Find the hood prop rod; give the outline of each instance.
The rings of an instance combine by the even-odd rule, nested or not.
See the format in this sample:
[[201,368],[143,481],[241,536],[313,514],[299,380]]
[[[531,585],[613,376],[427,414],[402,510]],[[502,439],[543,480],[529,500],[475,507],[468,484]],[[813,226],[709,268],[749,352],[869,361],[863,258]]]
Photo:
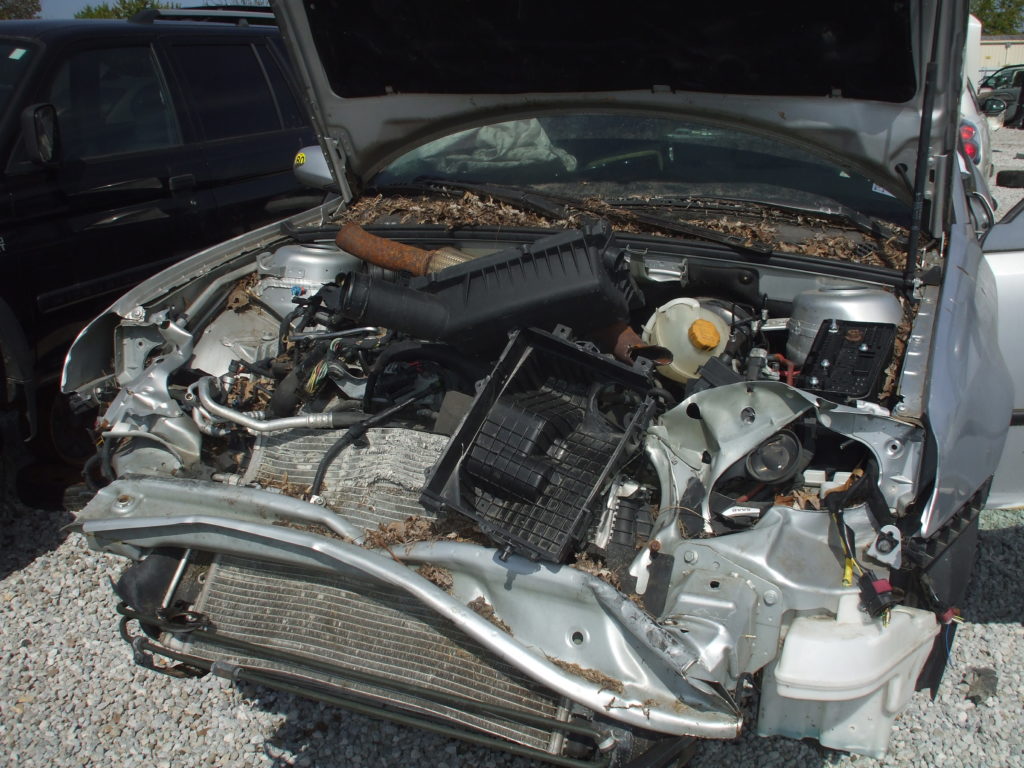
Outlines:
[[913,203],[907,250],[907,258],[904,276],[906,286],[912,290],[917,265],[924,209],[924,192],[928,177],[930,148],[938,64],[936,57],[938,49],[941,19],[936,13],[930,54],[925,75],[923,107],[918,142],[913,194]]

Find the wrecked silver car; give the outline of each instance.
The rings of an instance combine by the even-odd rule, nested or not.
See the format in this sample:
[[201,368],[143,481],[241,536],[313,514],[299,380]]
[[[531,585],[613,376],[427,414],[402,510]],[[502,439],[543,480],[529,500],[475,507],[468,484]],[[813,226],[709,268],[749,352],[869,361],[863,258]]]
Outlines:
[[[211,673],[266,685],[562,765],[666,765],[697,739],[732,739],[752,707],[759,734],[817,739],[828,748],[883,755],[895,717],[915,690],[939,685],[973,560],[978,514],[989,492],[1014,410],[1012,381],[999,350],[996,279],[978,241],[991,228],[986,192],[955,146],[966,3],[771,6],[738,19],[687,6],[602,22],[557,4],[388,6],[286,0],[275,9],[304,78],[336,200],[196,255],[137,287],[82,332],[67,358],[63,386],[81,408],[97,408],[98,450],[85,472],[98,491],[76,522],[93,546],[131,559],[116,587],[124,634],[137,662],[174,675]],[[1015,279],[1013,261],[1000,261],[1002,287]]]

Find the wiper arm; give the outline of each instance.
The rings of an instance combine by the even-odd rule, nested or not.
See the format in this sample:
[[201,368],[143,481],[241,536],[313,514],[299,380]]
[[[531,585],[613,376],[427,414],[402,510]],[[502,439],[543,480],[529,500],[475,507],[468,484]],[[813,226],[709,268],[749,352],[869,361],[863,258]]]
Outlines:
[[633,211],[599,200],[584,200],[546,193],[542,194],[524,188],[491,184],[419,177],[410,182],[391,184],[373,188],[367,192],[394,192],[398,191],[441,192],[448,190],[466,191],[489,196],[496,200],[554,219],[565,219],[573,210],[608,219],[613,222],[639,224],[672,234],[679,234],[720,244],[745,252],[761,256],[769,256],[774,252],[771,246],[750,242],[741,237],[724,233],[697,225],[683,223],[670,218]]
[[775,251],[771,246],[751,241],[736,235],[732,235],[698,225],[683,223],[673,219],[619,208],[616,203],[579,201],[578,208],[614,220],[644,224],[669,233],[689,236],[719,244],[759,256],[771,256]]
[[659,197],[648,200],[638,199],[628,199],[609,201],[611,205],[633,208],[678,208],[683,210],[734,211],[750,212],[753,210],[770,209],[792,214],[816,216],[822,219],[843,222],[866,234],[887,239],[898,234],[894,226],[880,219],[862,213],[841,203],[830,201],[828,209],[742,198],[723,197],[687,196],[685,197]]

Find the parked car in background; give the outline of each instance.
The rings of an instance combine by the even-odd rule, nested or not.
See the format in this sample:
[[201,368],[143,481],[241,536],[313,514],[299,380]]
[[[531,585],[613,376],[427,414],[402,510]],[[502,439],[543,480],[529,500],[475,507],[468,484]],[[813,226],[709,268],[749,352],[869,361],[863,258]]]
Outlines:
[[290,168],[296,150],[315,139],[291,74],[278,32],[269,13],[235,15],[204,14],[211,21],[187,22],[148,12],[133,21],[10,21],[0,23],[0,318],[4,452],[8,454],[29,431],[65,432],[36,407],[37,400],[50,403],[66,348],[88,318],[140,280],[199,249],[306,207],[315,199],[295,181]]
[[1020,128],[1024,119],[1024,105],[1021,100],[1021,89],[1024,84],[1024,65],[1012,65],[1000,69],[983,78],[978,89],[979,99],[997,98],[1005,102],[1007,106],[1004,115],[1004,124],[1008,127]]
[[565,766],[669,766],[699,739],[733,739],[743,727],[880,758],[911,694],[940,685],[967,590],[982,505],[1024,500],[1020,449],[996,472],[1011,423],[1024,424],[1023,362],[1017,344],[1024,305],[1024,209],[994,225],[983,176],[959,149],[966,0],[855,4],[789,2],[755,5],[633,3],[609,19],[570,2],[462,3],[280,1],[275,10],[306,87],[332,184],[341,198],[206,250],[149,279],[116,301],[81,333],[66,358],[63,390],[98,409],[98,448],[86,471],[97,492],[75,521],[91,546],[126,558],[115,592],[132,660],[158,670],[265,685]]

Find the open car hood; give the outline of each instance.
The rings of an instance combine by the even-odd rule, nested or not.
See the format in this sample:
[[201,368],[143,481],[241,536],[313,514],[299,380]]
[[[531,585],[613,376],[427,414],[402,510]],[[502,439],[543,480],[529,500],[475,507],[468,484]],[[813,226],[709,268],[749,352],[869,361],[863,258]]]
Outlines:
[[875,179],[899,198],[910,200],[930,58],[934,55],[934,104],[929,153],[937,159],[953,152],[967,11],[966,0],[835,4],[792,2],[742,10],[686,4],[624,7],[613,17],[582,10],[577,3],[524,1],[512,4],[424,3],[345,3],[340,0],[276,0],[275,11],[310,98],[323,145],[346,196],[392,160],[415,147],[456,131],[505,119],[565,111],[641,112],[657,116],[682,116],[733,125],[791,139]]

